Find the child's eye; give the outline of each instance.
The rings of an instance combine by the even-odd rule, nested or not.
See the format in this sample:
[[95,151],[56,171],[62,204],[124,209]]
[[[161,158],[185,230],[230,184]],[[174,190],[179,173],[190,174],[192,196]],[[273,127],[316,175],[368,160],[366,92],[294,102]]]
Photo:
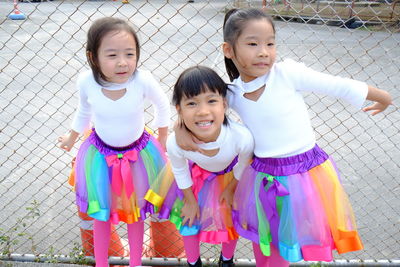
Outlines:
[[211,103],[215,103],[219,101],[215,99],[211,99],[207,102]]
[[274,46],[276,44],[272,42],[267,44],[269,46]]
[[247,44],[250,46],[257,46],[257,43],[252,42]]
[[189,102],[188,103],[187,101],[186,106],[194,106],[197,104],[193,101]]
[[107,57],[115,57],[117,55],[115,54],[111,54],[107,55]]
[[131,57],[136,55],[133,53],[129,53],[128,52],[127,56]]

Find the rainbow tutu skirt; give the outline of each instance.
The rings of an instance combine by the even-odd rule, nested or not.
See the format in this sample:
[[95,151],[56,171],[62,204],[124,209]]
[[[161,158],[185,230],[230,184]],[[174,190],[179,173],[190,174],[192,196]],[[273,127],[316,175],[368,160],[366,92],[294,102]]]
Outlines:
[[191,227],[182,224],[181,210],[184,204],[183,199],[183,192],[178,188],[169,165],[163,171],[170,174],[162,174],[163,179],[154,183],[145,198],[159,208],[159,218],[164,219],[168,219],[175,224],[181,235],[186,236],[195,235],[199,235],[200,241],[213,244],[218,244],[222,242],[227,242],[238,238],[238,235],[233,226],[232,217],[232,210],[225,202],[220,203],[219,198],[226,187],[234,178],[232,168],[237,162],[237,158],[224,170],[216,173],[205,170],[201,168],[196,164],[191,162],[189,164],[193,181],[192,190],[198,202],[200,210],[200,219],[195,221]]
[[116,225],[120,221],[128,223],[133,223],[146,218],[147,213],[154,213],[154,206],[143,198],[149,189],[149,185],[153,183],[159,175],[160,171],[165,167],[166,161],[166,157],[158,141],[145,130],[141,137],[129,146],[118,148],[112,147],[106,144],[101,140],[93,129],[88,138],[84,140],[78,151],[75,166],[75,182],[76,200],[80,211],[95,219],[102,221],[110,221]]
[[354,216],[347,196],[340,182],[339,176],[333,161],[327,154],[316,145],[313,149],[298,155],[285,158],[259,158],[255,157],[251,165],[245,170],[237,187],[234,199],[233,222],[239,235],[259,244],[264,255],[270,256],[270,242],[278,248],[281,256],[288,261],[294,262],[302,260],[309,261],[333,261],[332,251],[336,249],[339,254],[364,249],[356,228]]

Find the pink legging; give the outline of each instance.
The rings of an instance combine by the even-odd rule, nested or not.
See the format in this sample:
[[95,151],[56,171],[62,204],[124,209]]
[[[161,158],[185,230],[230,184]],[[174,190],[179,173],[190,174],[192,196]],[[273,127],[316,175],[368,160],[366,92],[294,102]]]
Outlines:
[[[199,235],[195,235],[193,236],[183,236],[184,245],[187,258],[188,262],[193,263],[197,261],[197,260],[200,256],[200,244]],[[222,254],[225,258],[229,259],[233,257],[236,246],[238,240],[234,240],[230,240],[232,241],[222,243]]]
[[279,252],[275,246],[271,244],[271,256],[264,256],[262,252],[261,251],[260,246],[256,243],[252,242],[253,248],[254,253],[257,267],[288,267],[290,263],[280,256]]
[[[111,225],[110,221],[103,222],[103,221],[94,220],[94,250],[96,265],[96,267],[108,267],[108,248],[110,241]],[[144,222],[142,221],[130,224],[127,224],[128,234],[128,239],[130,251],[130,256],[129,263],[130,267],[137,266],[141,265],[142,250],[144,230]]]

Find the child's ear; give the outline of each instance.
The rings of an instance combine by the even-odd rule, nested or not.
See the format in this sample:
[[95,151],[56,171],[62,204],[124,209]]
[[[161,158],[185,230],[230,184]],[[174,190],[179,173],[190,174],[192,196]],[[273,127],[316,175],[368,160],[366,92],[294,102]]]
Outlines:
[[228,99],[224,98],[223,103],[223,105],[225,109],[225,112],[228,108],[228,105],[227,100]]
[[227,42],[223,42],[222,46],[222,50],[225,57],[231,59],[233,56],[233,50],[232,46],[228,43]]
[[97,65],[94,59],[93,54],[91,51],[87,51],[86,54],[87,59],[91,66],[96,66],[97,68]]
[[86,53],[87,60],[91,62],[93,62],[93,57],[92,52],[88,51]]
[[176,110],[179,116],[181,112],[180,104],[179,106],[179,104],[175,106]]

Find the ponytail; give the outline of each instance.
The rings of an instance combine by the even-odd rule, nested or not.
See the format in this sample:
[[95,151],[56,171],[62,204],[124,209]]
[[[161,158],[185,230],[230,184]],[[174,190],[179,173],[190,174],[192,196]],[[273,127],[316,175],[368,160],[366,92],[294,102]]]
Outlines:
[[[231,81],[239,77],[239,72],[231,58],[224,57],[225,67],[230,80]],[[225,15],[223,24],[224,38],[224,42],[226,38],[225,39],[226,34],[225,33],[225,26],[228,20],[231,16],[231,15],[235,13],[240,9],[232,8],[234,9],[230,9]],[[234,50],[234,45],[233,48]]]
[[224,59],[225,63],[225,67],[228,75],[231,82],[235,79],[239,77],[239,72],[234,63],[232,60],[232,59],[225,57]]

